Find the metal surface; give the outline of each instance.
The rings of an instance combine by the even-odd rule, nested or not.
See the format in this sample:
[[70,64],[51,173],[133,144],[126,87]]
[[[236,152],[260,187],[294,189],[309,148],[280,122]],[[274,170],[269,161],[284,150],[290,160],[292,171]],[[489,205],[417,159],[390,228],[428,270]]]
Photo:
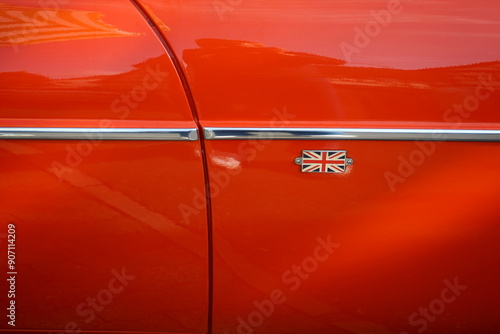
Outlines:
[[140,140],[185,141],[196,141],[198,138],[197,129],[157,129],[151,128],[147,129],[143,128],[115,128],[111,129],[93,128],[5,128],[0,128],[0,139],[20,139],[43,140],[83,140],[88,139],[111,140]]
[[484,141],[495,142],[500,141],[500,130],[459,130],[437,129],[368,129],[346,128],[206,128],[204,132],[205,139],[214,140],[251,139],[302,140],[405,140],[456,141]]

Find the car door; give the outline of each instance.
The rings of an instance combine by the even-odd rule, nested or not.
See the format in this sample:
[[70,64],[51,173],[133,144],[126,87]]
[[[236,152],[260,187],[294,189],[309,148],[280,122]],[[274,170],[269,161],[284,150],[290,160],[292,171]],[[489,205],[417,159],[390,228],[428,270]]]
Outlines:
[[[0,331],[11,333],[15,331],[56,333],[103,332],[176,332],[207,333],[208,313],[208,234],[202,155],[197,127],[182,84],[171,58],[145,19],[130,1],[114,0],[100,3],[84,1],[4,1],[0,6],[0,235],[2,282],[0,286],[2,317]],[[184,206],[196,204],[196,215],[186,220]]]
[[423,2],[397,1],[172,1],[165,3],[140,0],[168,29],[162,29],[183,65],[193,93],[204,134],[211,192],[213,239],[213,333],[404,333],[497,333],[499,326],[496,312],[499,243],[498,179],[499,159],[499,88],[498,35],[500,7],[490,1],[462,1],[459,6],[446,1]]

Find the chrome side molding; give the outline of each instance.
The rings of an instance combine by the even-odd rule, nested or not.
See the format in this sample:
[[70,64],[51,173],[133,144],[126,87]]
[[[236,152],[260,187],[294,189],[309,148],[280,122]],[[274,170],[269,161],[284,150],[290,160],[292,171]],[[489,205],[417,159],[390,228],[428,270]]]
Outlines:
[[144,128],[33,128],[11,127],[0,127],[0,139],[8,139],[53,140],[86,140],[90,139],[97,140],[128,140],[171,141],[194,141],[198,140],[198,130],[194,128],[190,129]]
[[287,140],[377,140],[400,141],[420,140],[425,141],[472,141],[495,142],[500,141],[500,130],[461,130],[439,129],[379,129],[357,128],[232,128],[213,127],[204,129],[204,137],[208,140],[262,139]]
[[[271,140],[382,140],[405,141],[415,140],[430,141],[465,141],[500,142],[500,130],[461,130],[439,129],[383,129],[351,128],[231,128],[213,127],[204,129],[204,138],[208,140],[264,139]],[[123,140],[178,141],[195,141],[199,139],[197,128],[184,129],[156,128],[48,128],[0,127],[0,139],[61,140]]]

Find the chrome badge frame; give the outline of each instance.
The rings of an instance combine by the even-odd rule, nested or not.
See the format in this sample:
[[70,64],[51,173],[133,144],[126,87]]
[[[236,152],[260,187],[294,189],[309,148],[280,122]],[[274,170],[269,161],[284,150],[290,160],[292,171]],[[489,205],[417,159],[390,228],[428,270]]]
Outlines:
[[339,150],[302,150],[302,156],[295,159],[295,163],[301,166],[301,172],[306,173],[345,173],[348,166],[353,164],[353,159],[347,157],[347,151]]

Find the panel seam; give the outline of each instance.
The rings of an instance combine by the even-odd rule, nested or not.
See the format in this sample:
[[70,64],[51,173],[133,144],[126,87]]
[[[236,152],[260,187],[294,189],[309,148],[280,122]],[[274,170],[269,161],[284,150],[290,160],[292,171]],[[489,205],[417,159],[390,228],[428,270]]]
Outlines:
[[208,167],[208,160],[205,143],[205,139],[203,135],[203,129],[198,116],[196,104],[185,73],[182,66],[166,38],[151,18],[148,12],[141,4],[139,0],[130,0],[132,4],[136,7],[140,14],[143,16],[154,32],[169,56],[175,68],[183,86],[192,114],[193,119],[198,129],[199,133],[200,146],[205,182],[206,205],[207,215],[208,259],[208,308],[207,329],[209,334],[212,333],[212,322],[213,290],[213,238],[212,215],[212,207],[210,189],[210,183]]

